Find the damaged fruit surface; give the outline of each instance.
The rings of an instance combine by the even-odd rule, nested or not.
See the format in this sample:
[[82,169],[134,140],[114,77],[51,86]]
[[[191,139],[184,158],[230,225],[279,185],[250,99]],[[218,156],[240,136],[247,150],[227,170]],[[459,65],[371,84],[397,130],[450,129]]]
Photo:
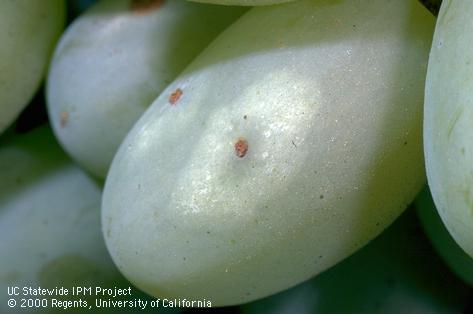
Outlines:
[[174,0],[105,0],[98,3],[72,23],[62,37],[53,58],[47,84],[47,100],[49,117],[55,133],[65,150],[83,167],[96,176],[104,178],[119,145],[131,127],[163,89],[169,84],[214,37],[244,12],[246,8],[240,8],[206,5]]
[[[252,9],[216,39],[157,99],[132,129],[116,155],[107,179],[102,205],[103,230],[108,248],[116,264],[129,280],[148,293],[157,297],[206,298],[218,306],[243,303],[280,291],[307,279],[338,263],[379,234],[405,209],[425,182],[422,149],[422,108],[424,81],[434,22],[430,13],[415,0],[389,1],[350,0],[342,1],[303,0],[288,4]],[[174,105],[169,102],[170,97],[178,88],[182,93]]]

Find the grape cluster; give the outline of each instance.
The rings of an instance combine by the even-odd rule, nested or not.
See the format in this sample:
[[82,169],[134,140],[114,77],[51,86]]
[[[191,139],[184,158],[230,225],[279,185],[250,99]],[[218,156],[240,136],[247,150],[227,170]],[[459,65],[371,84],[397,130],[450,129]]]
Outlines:
[[[461,313],[468,310],[473,281],[473,170],[471,163],[471,94],[469,34],[473,4],[467,1],[401,0],[108,0],[91,1],[76,0],[0,1],[0,257],[0,313],[16,313],[5,292],[12,286],[52,288],[97,287],[121,291],[133,284],[133,294],[120,297],[131,305],[139,299],[178,305],[176,312],[193,310],[181,308],[203,303],[240,313]],[[157,309],[94,308],[96,313],[155,313]],[[30,311],[54,313],[54,309],[36,308]],[[80,302],[96,304],[91,294]],[[68,308],[66,312],[81,313],[82,308]]]

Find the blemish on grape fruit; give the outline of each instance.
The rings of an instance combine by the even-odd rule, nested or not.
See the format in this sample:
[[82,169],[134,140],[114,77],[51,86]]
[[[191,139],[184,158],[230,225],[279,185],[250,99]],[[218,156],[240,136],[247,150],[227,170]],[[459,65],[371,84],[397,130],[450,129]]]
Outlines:
[[245,139],[241,138],[239,138],[235,143],[234,147],[235,149],[235,153],[237,157],[241,158],[245,156],[248,150],[248,143]]
[[169,103],[172,105],[176,105],[176,104],[179,100],[183,93],[183,91],[179,88],[177,88],[169,97]]
[[463,113],[463,107],[460,107],[455,111],[454,115],[449,124],[448,131],[448,137],[449,139],[452,135],[454,129]]
[[130,9],[134,12],[138,14],[145,14],[155,9],[159,9],[163,4],[165,0],[131,0],[130,3]]
[[63,128],[67,125],[69,118],[69,113],[66,111],[64,111],[60,113],[60,124],[61,128]]

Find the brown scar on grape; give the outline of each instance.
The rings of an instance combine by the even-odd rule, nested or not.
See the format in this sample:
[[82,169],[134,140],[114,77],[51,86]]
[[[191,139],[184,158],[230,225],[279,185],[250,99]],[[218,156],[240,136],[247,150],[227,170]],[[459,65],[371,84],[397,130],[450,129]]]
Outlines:
[[237,157],[241,158],[245,156],[248,150],[248,142],[243,138],[238,138],[234,145],[235,153]]
[[153,10],[158,9],[164,4],[164,0],[131,0],[130,3],[130,10],[137,14],[146,14]]
[[61,128],[64,128],[67,124],[69,120],[69,113],[66,111],[64,111],[60,113],[60,124]]
[[183,91],[179,88],[177,88],[174,92],[173,91],[169,97],[169,103],[172,105],[176,105],[176,104],[179,100],[183,93]]

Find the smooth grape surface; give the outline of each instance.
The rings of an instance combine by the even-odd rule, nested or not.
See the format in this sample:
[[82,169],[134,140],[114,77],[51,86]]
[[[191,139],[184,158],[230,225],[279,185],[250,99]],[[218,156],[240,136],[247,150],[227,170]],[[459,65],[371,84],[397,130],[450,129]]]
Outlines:
[[423,313],[438,314],[446,313],[457,314],[465,313],[464,310],[471,298],[468,287],[450,273],[440,258],[436,255],[422,231],[414,211],[409,209],[376,239],[347,259],[315,278],[294,288],[242,307],[242,314],[270,313],[275,314],[327,314],[340,313],[363,314],[376,314]]
[[[70,161],[55,142],[51,131],[43,127],[25,135],[7,138],[0,142],[0,239],[0,291],[0,313],[23,313],[20,302],[22,296],[12,297],[7,294],[7,287],[58,288],[64,287],[70,290],[73,286],[112,287],[123,283],[122,277],[114,266],[105,247],[100,226],[100,209],[101,187]],[[56,312],[50,304],[45,308],[32,308],[29,312]],[[14,308],[9,308],[6,301],[11,298],[16,299],[18,306]],[[64,300],[75,300],[70,291]],[[96,298],[89,298],[90,303]]]
[[45,0],[39,1],[21,0],[13,1],[0,1],[0,124],[0,134],[14,121],[33,96],[39,85],[46,71],[50,56],[54,50],[54,45],[62,30],[65,19],[65,6],[63,0]]
[[473,257],[473,126],[471,122],[473,118],[473,83],[472,76],[473,66],[472,62],[473,42],[473,1],[452,1],[444,0],[438,18],[429,62],[425,94],[424,143],[427,174],[430,188],[438,211],[449,232],[466,253]]

